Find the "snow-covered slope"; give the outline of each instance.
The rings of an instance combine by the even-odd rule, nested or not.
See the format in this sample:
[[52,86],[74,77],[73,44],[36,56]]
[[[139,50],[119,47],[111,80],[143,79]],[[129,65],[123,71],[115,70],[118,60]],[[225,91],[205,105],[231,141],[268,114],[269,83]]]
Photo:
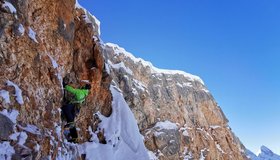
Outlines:
[[145,160],[149,159],[147,151],[144,145],[142,136],[139,132],[136,121],[133,114],[126,103],[120,90],[113,86],[110,87],[113,97],[112,107],[113,111],[112,115],[108,118],[103,116],[99,113],[98,116],[102,121],[99,125],[99,129],[102,130],[104,129],[106,131],[105,136],[108,143],[106,144],[99,144],[97,136],[95,133],[92,133],[93,138],[93,142],[86,143],[86,147],[85,148],[87,159],[100,160]]
[[265,146],[261,146],[260,150],[260,154],[259,152],[258,156],[254,154],[254,153],[249,150],[246,151],[247,157],[252,160],[280,160],[280,156],[274,153],[268,148]]

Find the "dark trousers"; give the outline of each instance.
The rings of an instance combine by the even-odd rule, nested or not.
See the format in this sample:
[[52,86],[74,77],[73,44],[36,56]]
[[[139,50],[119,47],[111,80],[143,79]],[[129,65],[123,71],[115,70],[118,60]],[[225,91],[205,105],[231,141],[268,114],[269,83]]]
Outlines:
[[68,105],[63,105],[62,110],[63,113],[67,121],[67,123],[74,122],[75,114],[75,106],[72,104],[66,104]]
[[[62,110],[62,112],[66,118],[67,123],[74,122],[75,116],[75,105],[71,104],[66,104],[68,105],[63,105]],[[76,138],[78,137],[76,128],[74,127],[72,128],[70,128],[70,135],[72,138]]]

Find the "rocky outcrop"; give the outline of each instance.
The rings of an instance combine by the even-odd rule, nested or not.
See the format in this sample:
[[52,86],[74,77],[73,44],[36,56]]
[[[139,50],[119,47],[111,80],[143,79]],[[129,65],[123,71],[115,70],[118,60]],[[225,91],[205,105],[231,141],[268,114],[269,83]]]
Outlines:
[[[64,144],[62,136],[63,126],[61,119],[61,112],[60,108],[63,103],[63,93],[62,83],[63,79],[75,87],[79,87],[85,83],[91,84],[92,88],[86,104],[82,108],[76,122],[79,129],[79,143],[88,141],[91,137],[88,131],[88,127],[97,128],[93,126],[94,122],[93,113],[100,111],[103,115],[108,116],[111,114],[111,107],[112,97],[109,88],[111,80],[107,73],[104,70],[104,58],[98,47],[99,35],[98,20],[91,16],[73,0],[61,0],[57,1],[53,0],[48,1],[36,0],[27,1],[7,0],[0,2],[0,88],[1,92],[0,101],[0,111],[4,111],[9,114],[16,110],[20,113],[15,118],[14,138],[7,139],[7,134],[11,132],[10,122],[3,124],[1,123],[1,128],[6,128],[6,132],[1,132],[1,142],[9,142],[13,146],[20,146],[15,148],[14,158],[18,159],[26,157],[22,148],[29,148],[28,155],[31,159],[44,159],[49,158],[53,159],[58,156],[58,152]],[[34,132],[34,128],[39,131]]]
[[[0,158],[4,159],[92,159],[91,154],[97,159],[102,159],[104,153],[109,157],[117,156],[122,157],[127,154],[130,159],[147,159],[145,149],[133,117],[126,104],[128,104],[134,114],[150,155],[156,159],[246,159],[244,148],[238,139],[234,136],[222,111],[199,77],[180,71],[163,70],[153,67],[150,63],[135,57],[116,45],[102,43],[99,38],[100,30],[98,20],[73,0],[48,1],[36,0],[23,1],[13,0],[0,0],[0,112],[0,128],[6,130],[0,133]],[[81,109],[76,119],[79,137],[78,144],[69,144],[62,134],[64,123],[61,117],[61,110],[64,94],[62,83],[63,81],[75,87],[79,87],[86,83],[90,84],[92,88],[86,102]],[[118,87],[122,90],[112,89],[111,83]],[[110,93],[115,93],[115,100]],[[96,140],[102,143],[108,145],[100,145]],[[123,99],[123,95],[127,103]]]
[[[207,89],[202,81],[199,77],[180,71],[174,71],[158,69],[150,63],[138,58],[127,52],[122,48],[116,45],[109,43],[105,45],[105,56],[108,60],[108,67],[115,83],[119,85],[122,90],[127,101],[135,115],[140,129],[145,138],[145,143],[147,148],[155,153],[159,159],[197,159],[205,157],[207,159],[246,159],[243,146],[233,133],[228,125],[228,121],[211,94]],[[167,129],[162,127],[159,131],[156,126],[160,123],[167,123]],[[172,129],[168,129],[169,125],[174,126]]]

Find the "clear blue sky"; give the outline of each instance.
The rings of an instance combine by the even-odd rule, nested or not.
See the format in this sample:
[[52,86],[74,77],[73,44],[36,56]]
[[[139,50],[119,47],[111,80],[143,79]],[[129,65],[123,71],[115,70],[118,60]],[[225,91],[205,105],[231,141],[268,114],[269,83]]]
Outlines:
[[101,21],[101,36],[104,42],[112,42],[118,44],[135,55],[151,62],[157,67],[167,69],[179,69],[200,76],[223,110],[230,121],[230,126],[246,147],[256,153],[261,145],[265,145],[275,152],[280,154],[280,0],[274,0],[171,0],[143,0],[139,1],[123,0],[95,0],[89,1],[79,0],[80,4],[86,8]]

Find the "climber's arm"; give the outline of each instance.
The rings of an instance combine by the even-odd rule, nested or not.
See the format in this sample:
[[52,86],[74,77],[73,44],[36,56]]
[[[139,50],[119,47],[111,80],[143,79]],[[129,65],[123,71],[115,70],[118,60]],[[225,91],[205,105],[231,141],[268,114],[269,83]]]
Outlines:
[[66,85],[65,88],[65,90],[73,94],[77,94],[78,90],[77,92],[77,89],[75,89],[72,87],[68,85]]

